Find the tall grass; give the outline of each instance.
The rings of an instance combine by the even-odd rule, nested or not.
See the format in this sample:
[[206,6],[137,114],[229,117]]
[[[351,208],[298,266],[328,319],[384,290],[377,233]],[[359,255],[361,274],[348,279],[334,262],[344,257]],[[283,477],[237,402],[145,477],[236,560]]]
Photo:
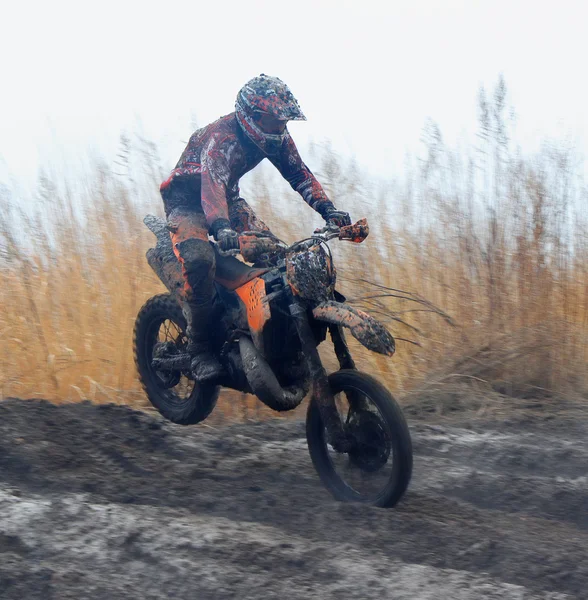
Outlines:
[[[402,181],[368,182],[353,161],[345,161],[329,149],[314,149],[315,170],[337,206],[369,219],[372,233],[363,246],[333,245],[342,291],[354,302],[387,323],[399,340],[395,359],[375,357],[353,343],[361,367],[374,372],[400,394],[431,393],[457,381],[517,396],[586,392],[585,366],[588,348],[588,247],[585,190],[573,151],[564,141],[546,142],[538,156],[526,156],[509,137],[504,85],[500,81],[491,98],[480,92],[480,134],[474,147],[459,152],[445,146],[439,127],[428,122],[423,134],[424,155],[409,160]],[[92,176],[73,188],[44,176],[39,179],[37,212],[19,209],[20,199],[0,191],[0,265],[3,273],[0,294],[0,395],[71,401],[83,398],[145,405],[134,371],[131,342],[134,318],[145,300],[164,289],[143,258],[154,239],[141,220],[147,212],[163,214],[157,188],[164,172],[153,146],[144,140],[138,145],[123,137],[118,165],[97,164]],[[262,168],[250,181],[247,197],[277,234],[290,241],[308,234],[321,221],[274,173]]]

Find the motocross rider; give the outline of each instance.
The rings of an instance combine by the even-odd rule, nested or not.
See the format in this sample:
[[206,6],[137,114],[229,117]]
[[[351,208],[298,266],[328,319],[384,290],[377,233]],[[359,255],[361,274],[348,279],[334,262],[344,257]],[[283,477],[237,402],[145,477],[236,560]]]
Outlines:
[[239,250],[239,233],[250,231],[272,233],[240,195],[238,180],[267,157],[296,192],[330,224],[341,226],[350,224],[349,214],[336,209],[317,180],[301,159],[286,126],[289,120],[307,120],[290,90],[279,78],[262,74],[248,81],[238,93],[234,112],[193,133],[175,168],[160,188],[175,255],[181,264],[184,278],[184,312],[187,320],[188,352],[192,355],[191,370],[195,379],[201,382],[217,379],[223,372],[221,365],[211,351],[209,344],[210,317],[212,308],[215,268],[215,253],[208,239],[210,233],[222,251]]

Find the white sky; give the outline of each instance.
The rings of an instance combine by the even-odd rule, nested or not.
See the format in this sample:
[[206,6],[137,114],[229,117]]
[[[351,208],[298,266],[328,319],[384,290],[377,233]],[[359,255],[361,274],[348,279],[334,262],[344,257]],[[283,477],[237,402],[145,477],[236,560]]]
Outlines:
[[291,124],[290,129],[301,150],[311,140],[331,139],[339,153],[355,155],[359,163],[382,175],[402,170],[405,150],[416,150],[426,117],[435,119],[450,142],[475,131],[476,97],[480,83],[491,89],[502,71],[518,116],[517,135],[525,148],[532,150],[544,135],[571,134],[584,154],[588,146],[588,112],[586,2],[578,1],[541,2],[528,0],[360,0],[194,0],[187,2],[33,1],[3,2],[0,11],[0,184],[7,176],[20,183],[34,180],[39,164],[49,164],[55,169],[71,169],[89,149],[112,159],[121,129],[133,130],[140,120],[145,134],[159,144],[164,158],[171,168],[189,135],[192,113],[201,125],[231,111],[237,90],[250,78],[262,72],[283,78],[298,98],[309,122]]

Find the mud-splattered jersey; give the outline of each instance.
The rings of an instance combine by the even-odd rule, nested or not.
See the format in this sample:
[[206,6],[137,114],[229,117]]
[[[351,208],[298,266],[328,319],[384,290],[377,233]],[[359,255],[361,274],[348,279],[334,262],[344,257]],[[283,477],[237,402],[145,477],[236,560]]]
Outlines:
[[[168,179],[162,183],[160,188],[167,215],[175,208],[202,208],[209,227],[218,219],[228,220],[231,212],[231,222],[235,220],[234,212],[239,210],[239,179],[261,162],[266,155],[245,135],[235,117],[235,113],[231,113],[194,133]],[[267,158],[278,168],[282,175],[313,209],[320,213],[333,206],[320,184],[302,160],[290,135],[286,131],[280,152]]]

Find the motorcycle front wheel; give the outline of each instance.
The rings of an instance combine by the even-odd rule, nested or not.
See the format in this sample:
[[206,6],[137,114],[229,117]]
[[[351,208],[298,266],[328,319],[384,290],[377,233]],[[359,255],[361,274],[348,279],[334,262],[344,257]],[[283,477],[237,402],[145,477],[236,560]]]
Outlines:
[[388,390],[373,377],[355,370],[341,370],[329,375],[329,382],[344,429],[352,444],[351,450],[346,453],[336,452],[328,441],[328,434],[316,402],[312,399],[307,410],[306,432],[309,451],[314,466],[323,483],[337,500],[363,503],[381,507],[392,507],[401,499],[407,488],[411,478],[413,459],[411,438],[402,410]]

